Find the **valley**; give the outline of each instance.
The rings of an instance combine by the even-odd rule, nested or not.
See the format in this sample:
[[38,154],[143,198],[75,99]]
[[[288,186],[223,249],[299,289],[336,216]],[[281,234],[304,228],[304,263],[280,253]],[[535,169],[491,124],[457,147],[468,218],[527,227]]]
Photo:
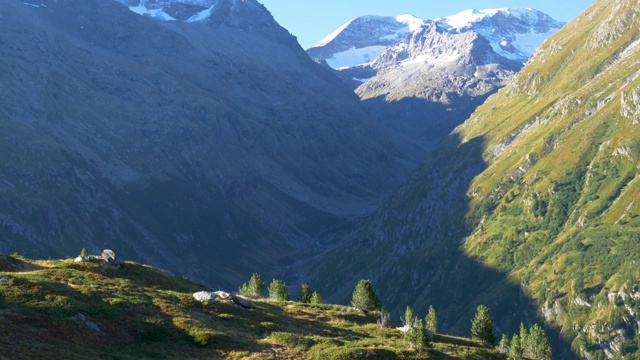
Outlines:
[[[423,315],[434,305],[442,332],[427,358],[505,358],[499,351],[464,340],[478,305],[486,305],[493,315],[496,335],[517,333],[520,326],[543,325],[557,359],[634,359],[640,357],[640,271],[636,263],[640,250],[639,145],[640,95],[640,5],[634,0],[599,0],[566,25],[534,9],[471,10],[430,20],[408,15],[389,17],[365,15],[347,22],[306,52],[259,1],[253,0],[7,0],[0,5],[0,156],[3,160],[0,184],[0,251],[30,270],[43,271],[34,278],[2,269],[27,292],[37,288],[71,299],[37,320],[47,324],[67,306],[79,311],[105,309],[114,316],[100,319],[128,329],[115,337],[133,345],[122,357],[152,356],[152,345],[133,336],[137,325],[165,339],[183,339],[190,324],[201,320],[224,347],[207,344],[203,353],[186,340],[179,346],[195,358],[214,348],[220,357],[327,358],[343,344],[370,357],[387,358],[420,358],[390,329],[375,329],[375,319],[359,313],[345,314],[354,287],[362,278],[371,280],[391,317],[398,320],[408,305]],[[258,314],[248,315],[224,303],[214,310],[198,309],[188,295],[198,287],[234,290],[254,272],[286,281],[293,289],[310,282],[324,298],[327,308],[262,302]],[[62,259],[73,257],[84,247],[92,254],[111,247],[128,260],[126,278],[162,299],[155,302],[128,287],[108,306],[98,301],[106,294],[77,298],[55,276],[72,276],[83,284],[99,280],[116,290],[121,279],[93,267],[64,260],[49,263],[25,258]],[[117,322],[127,306],[153,311],[138,324]],[[2,298],[0,303],[13,306],[11,316],[34,316],[21,302]],[[100,357],[110,344],[94,337]],[[248,337],[229,339],[229,335],[248,330]],[[166,333],[153,323],[173,324]],[[228,319],[238,319],[240,328],[228,325]],[[72,333],[68,321],[58,330]]]

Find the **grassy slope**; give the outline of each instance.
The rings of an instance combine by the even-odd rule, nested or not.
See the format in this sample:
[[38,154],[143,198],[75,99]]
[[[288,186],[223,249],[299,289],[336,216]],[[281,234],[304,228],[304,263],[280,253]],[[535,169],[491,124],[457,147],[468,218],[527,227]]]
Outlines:
[[[50,261],[34,261],[15,256],[1,256],[0,261],[0,277],[9,281],[0,285],[0,339],[1,357],[15,359],[59,358],[72,359],[105,358],[115,359],[160,358],[196,358],[349,359],[360,358],[503,359],[501,355],[470,340],[442,335],[436,336],[432,349],[422,354],[408,349],[400,331],[377,327],[375,317],[363,315],[349,308],[336,305],[311,306],[292,302],[280,303],[258,300],[256,309],[246,310],[228,303],[218,302],[211,306],[204,306],[193,299],[191,293],[202,290],[203,286],[181,278],[177,278],[144,265],[128,262],[119,270],[104,269],[99,262],[75,263],[70,260]],[[79,313],[99,327],[100,332],[69,318]]]
[[[627,294],[637,294],[640,277],[635,258],[640,252],[640,187],[638,172],[640,133],[637,110],[625,111],[640,86],[637,70],[640,66],[640,48],[631,46],[640,38],[640,7],[636,1],[598,1],[586,12],[548,41],[514,82],[480,108],[458,132],[464,140],[482,138],[486,140],[483,156],[488,168],[471,183],[470,193],[474,194],[468,219],[476,228],[464,244],[467,253],[489,266],[509,274],[513,281],[527,284],[526,292],[543,309],[559,308],[546,314],[547,320],[558,327],[579,353],[590,346],[596,351],[598,341],[616,342],[635,352],[639,301],[630,297],[620,300],[610,299],[609,295],[623,290]],[[592,307],[576,304],[578,298],[591,303]],[[508,144],[502,153],[496,151],[501,144]]]

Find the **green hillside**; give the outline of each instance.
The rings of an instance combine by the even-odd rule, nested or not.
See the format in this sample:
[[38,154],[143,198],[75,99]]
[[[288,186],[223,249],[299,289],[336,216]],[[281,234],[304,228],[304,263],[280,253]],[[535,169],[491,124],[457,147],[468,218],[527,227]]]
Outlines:
[[206,306],[194,299],[192,293],[207,289],[206,287],[141,264],[127,262],[118,270],[105,267],[103,260],[76,264],[73,260],[33,261],[17,256],[0,256],[0,301],[0,359],[142,359],[201,359],[205,358],[238,359],[505,359],[497,351],[465,338],[436,335],[429,350],[421,352],[409,349],[402,333],[392,328],[380,328],[376,323],[376,316],[363,314],[350,307],[335,305],[313,305],[289,302],[256,301],[257,308],[246,309],[221,300]]
[[526,283],[526,294],[537,303],[548,322],[561,329],[577,352],[583,352],[590,345],[606,342],[605,350],[634,352],[637,348],[640,269],[634,262],[640,253],[640,185],[638,181],[640,132],[639,128],[640,62],[640,7],[637,1],[599,1],[546,44],[511,85],[486,103],[458,132],[463,140],[485,138],[482,155],[488,166],[470,185],[471,208],[466,219],[476,227],[465,243],[465,251],[482,263],[510,274],[510,278]]
[[420,307],[436,303],[448,317],[444,324],[450,331],[463,334],[468,331],[464,325],[471,312],[470,302],[490,304],[503,331],[512,331],[520,317],[532,322],[544,319],[563,358],[588,353],[596,357],[638,354],[640,266],[636,263],[640,250],[640,145],[640,4],[635,0],[600,0],[549,40],[536,53],[512,83],[491,98],[433,152],[418,174],[389,200],[373,218],[346,242],[318,262],[318,278],[337,281],[343,273],[353,280],[364,275],[371,276],[388,296],[382,300],[400,307],[404,302]]

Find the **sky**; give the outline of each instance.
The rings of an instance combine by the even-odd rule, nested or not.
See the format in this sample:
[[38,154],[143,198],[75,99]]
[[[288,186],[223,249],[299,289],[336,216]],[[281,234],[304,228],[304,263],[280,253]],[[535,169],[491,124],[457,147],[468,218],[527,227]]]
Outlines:
[[267,7],[279,24],[284,27],[297,37],[301,46],[306,49],[312,46],[341,25],[358,16],[369,15],[394,16],[408,13],[423,19],[431,19],[449,16],[471,8],[478,9],[486,9],[510,7],[515,8],[532,8],[542,11],[557,20],[567,22],[571,20],[592,4],[596,0],[443,0],[296,0],[257,0]]

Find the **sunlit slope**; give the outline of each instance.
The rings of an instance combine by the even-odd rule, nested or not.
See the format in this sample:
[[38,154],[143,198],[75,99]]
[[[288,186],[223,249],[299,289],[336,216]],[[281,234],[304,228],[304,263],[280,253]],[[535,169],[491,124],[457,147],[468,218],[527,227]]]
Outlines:
[[482,106],[442,144],[434,151],[414,178],[387,201],[378,213],[319,264],[318,277],[337,282],[372,277],[383,290],[383,301],[399,309],[407,303],[418,307],[436,303],[445,314],[444,327],[465,334],[465,316],[470,317],[469,299],[486,304],[497,314],[500,331],[512,330],[523,317],[529,322],[546,321],[549,329],[558,331],[554,351],[573,348],[576,354],[636,352],[637,314],[640,309],[640,293],[636,292],[640,276],[635,258],[640,254],[640,190],[637,178],[640,159],[640,5],[635,1],[598,1],[544,44],[515,79]]
[[[548,321],[559,326],[577,349],[606,339],[614,350],[637,332],[637,286],[640,274],[634,260],[640,252],[640,189],[638,180],[640,132],[640,79],[640,5],[635,1],[599,1],[544,45],[511,85],[488,101],[458,131],[463,141],[479,138],[486,139],[482,155],[488,167],[473,180],[468,193],[471,207],[467,219],[474,228],[473,234],[465,241],[465,250],[485,264],[510,273],[512,280],[524,283],[527,294],[538,304]],[[622,301],[609,294],[620,292]]]

